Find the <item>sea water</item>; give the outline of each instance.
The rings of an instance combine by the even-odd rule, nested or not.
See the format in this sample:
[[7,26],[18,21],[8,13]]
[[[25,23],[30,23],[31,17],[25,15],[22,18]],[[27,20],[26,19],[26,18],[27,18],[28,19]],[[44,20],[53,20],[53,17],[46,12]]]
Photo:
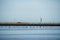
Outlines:
[[60,26],[0,26],[0,40],[60,40]]

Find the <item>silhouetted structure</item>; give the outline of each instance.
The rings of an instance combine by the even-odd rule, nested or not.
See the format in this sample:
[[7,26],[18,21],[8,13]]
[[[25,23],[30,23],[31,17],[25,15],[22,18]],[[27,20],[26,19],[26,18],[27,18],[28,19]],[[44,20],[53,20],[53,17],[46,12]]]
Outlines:
[[60,26],[60,23],[28,23],[22,22],[18,22],[16,23],[0,23],[0,26]]

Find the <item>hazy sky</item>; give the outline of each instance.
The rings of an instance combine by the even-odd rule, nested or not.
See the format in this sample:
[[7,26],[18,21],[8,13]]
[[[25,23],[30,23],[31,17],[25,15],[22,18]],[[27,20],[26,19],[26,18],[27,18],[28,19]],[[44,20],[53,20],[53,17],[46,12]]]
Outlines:
[[0,22],[40,22],[40,18],[42,18],[43,22],[60,22],[60,0],[0,0]]

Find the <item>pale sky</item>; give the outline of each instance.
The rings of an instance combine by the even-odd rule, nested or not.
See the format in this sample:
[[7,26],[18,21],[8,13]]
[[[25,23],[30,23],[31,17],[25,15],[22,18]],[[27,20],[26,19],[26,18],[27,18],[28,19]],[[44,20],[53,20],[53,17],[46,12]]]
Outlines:
[[40,22],[40,18],[42,18],[42,22],[60,22],[60,0],[0,0],[0,22]]

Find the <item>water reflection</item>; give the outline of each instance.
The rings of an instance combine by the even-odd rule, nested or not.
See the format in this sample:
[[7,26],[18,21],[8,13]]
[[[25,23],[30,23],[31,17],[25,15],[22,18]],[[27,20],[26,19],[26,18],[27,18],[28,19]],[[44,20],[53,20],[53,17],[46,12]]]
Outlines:
[[60,26],[0,26],[0,40],[60,40]]

